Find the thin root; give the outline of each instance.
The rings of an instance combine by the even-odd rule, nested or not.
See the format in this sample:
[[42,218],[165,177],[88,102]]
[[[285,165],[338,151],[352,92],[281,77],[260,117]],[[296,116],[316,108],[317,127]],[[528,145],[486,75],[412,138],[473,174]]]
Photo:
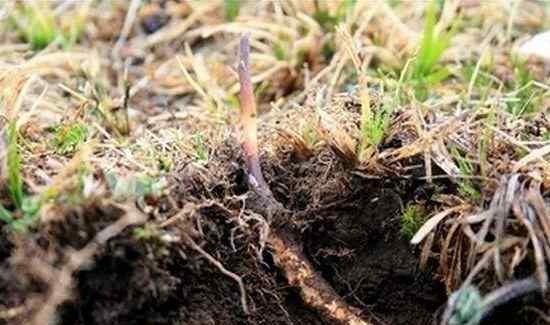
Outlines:
[[187,234],[183,232],[183,237],[187,245],[205,257],[208,261],[219,269],[221,273],[231,278],[237,282],[239,287],[241,298],[241,303],[243,310],[245,314],[249,314],[249,312],[245,287],[241,277],[232,272],[228,270],[217,260],[211,255],[203,249]]

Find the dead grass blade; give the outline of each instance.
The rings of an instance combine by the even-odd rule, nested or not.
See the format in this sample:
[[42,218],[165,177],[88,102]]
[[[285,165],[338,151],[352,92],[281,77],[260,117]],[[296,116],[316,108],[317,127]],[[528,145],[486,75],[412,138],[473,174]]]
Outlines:
[[536,270],[537,277],[540,283],[544,290],[546,290],[548,283],[548,275],[546,267],[546,261],[544,251],[541,244],[533,225],[528,216],[533,214],[529,212],[530,207],[524,205],[518,200],[516,200],[513,205],[513,209],[515,214],[525,227],[528,232],[532,246],[533,246],[535,259],[537,265]]
[[550,163],[546,159],[545,161],[544,156],[550,154],[550,145],[548,145],[541,148],[532,151],[513,165],[512,170],[513,172],[517,172],[530,163],[534,161],[539,160],[544,164],[550,167]]
[[410,242],[411,244],[416,245],[420,243],[430,232],[434,230],[441,221],[450,215],[463,209],[467,206],[460,205],[450,208],[446,209],[436,214],[426,221],[413,237]]

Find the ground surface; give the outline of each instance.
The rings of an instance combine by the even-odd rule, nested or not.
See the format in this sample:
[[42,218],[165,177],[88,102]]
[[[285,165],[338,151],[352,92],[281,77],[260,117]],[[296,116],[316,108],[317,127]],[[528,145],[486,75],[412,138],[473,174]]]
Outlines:
[[[426,1],[242,1],[238,15],[231,14],[231,1],[161,1],[1,2],[0,93],[2,124],[0,183],[0,324],[124,325],[141,324],[327,324],[336,323],[307,302],[299,285],[291,285],[270,237],[287,236],[296,240],[317,274],[359,315],[373,324],[441,324],[448,296],[469,282],[484,294],[531,276],[541,285],[548,282],[547,268],[550,257],[550,94],[550,63],[536,57],[518,58],[517,48],[531,36],[550,27],[550,5],[541,1],[434,1],[436,28],[440,36],[451,30],[448,44],[436,37],[427,45],[430,3]],[[252,80],[259,113],[259,158],[269,189],[285,209],[284,218],[259,211],[239,140],[239,84],[236,70],[238,38],[243,34],[251,35]],[[487,316],[480,324],[548,324],[550,307],[547,293],[532,292],[504,303]],[[56,37],[31,36],[17,23],[34,19],[21,8],[36,5],[54,22]]]

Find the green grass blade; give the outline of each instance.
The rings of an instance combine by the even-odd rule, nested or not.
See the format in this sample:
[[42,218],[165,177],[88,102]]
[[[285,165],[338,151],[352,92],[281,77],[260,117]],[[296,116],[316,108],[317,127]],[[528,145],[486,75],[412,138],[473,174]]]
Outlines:
[[8,188],[11,196],[16,208],[20,209],[22,207],[23,197],[23,182],[21,172],[21,158],[18,143],[19,134],[15,122],[13,121],[9,124],[8,135],[7,161],[8,173]]
[[240,0],[224,0],[224,4],[225,14],[226,18],[230,21],[234,21],[238,16],[240,11]]
[[448,78],[448,76],[452,73],[446,68],[442,68],[438,70],[425,77],[424,81],[427,85],[431,85],[436,84]]
[[417,59],[416,67],[415,72],[415,76],[418,77],[425,74],[429,72],[433,63],[433,45],[435,41],[435,36],[436,14],[437,6],[435,1],[432,1],[428,7],[426,13],[425,27],[423,32],[421,44]]
[[0,205],[0,220],[8,224],[11,224],[14,220],[10,212],[1,204]]

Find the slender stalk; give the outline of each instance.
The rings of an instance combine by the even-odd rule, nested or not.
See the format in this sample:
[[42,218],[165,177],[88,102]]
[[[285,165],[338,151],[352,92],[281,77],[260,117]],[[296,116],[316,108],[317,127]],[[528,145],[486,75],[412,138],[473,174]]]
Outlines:
[[[334,290],[330,285],[315,269],[303,251],[302,243],[289,231],[277,227],[269,233],[268,241],[272,249],[275,262],[285,275],[289,284],[300,289],[301,296],[305,304],[315,309],[321,314],[339,324],[354,325],[369,325],[370,323],[362,318],[358,310],[348,305]],[[255,194],[259,200],[251,200],[249,208],[269,219],[273,216],[278,223],[288,211],[274,197],[263,176],[259,162],[257,134],[257,119],[256,106],[251,82],[249,61],[250,49],[248,36],[242,36],[239,53],[240,57],[239,64],[241,114],[240,119],[240,139],[248,171],[248,179],[251,189],[251,194]]]
[[259,162],[257,131],[257,113],[256,106],[251,79],[250,66],[250,45],[248,36],[243,36],[240,41],[239,56],[240,58],[238,68],[240,84],[240,137],[245,156],[245,159],[249,173],[249,181],[259,187],[264,191],[269,189],[263,176]]

